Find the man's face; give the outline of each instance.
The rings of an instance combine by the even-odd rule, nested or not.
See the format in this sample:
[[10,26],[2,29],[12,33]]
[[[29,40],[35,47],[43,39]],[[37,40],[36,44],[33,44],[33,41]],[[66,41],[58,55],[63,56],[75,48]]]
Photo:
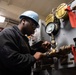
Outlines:
[[24,20],[23,27],[23,32],[29,36],[33,34],[34,34],[36,27],[35,23],[30,19],[26,19],[28,20]]

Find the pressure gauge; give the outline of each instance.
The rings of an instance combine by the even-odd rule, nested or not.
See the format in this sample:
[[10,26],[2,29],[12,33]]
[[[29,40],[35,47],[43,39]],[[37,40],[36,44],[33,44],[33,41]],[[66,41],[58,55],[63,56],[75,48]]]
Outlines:
[[52,23],[53,24],[49,23],[47,27],[46,25],[46,33],[50,34],[51,33],[53,32],[55,25]]
[[60,28],[60,24],[59,26],[58,23],[51,22],[47,24],[45,28],[46,33],[50,35],[52,34],[55,35],[57,34]]

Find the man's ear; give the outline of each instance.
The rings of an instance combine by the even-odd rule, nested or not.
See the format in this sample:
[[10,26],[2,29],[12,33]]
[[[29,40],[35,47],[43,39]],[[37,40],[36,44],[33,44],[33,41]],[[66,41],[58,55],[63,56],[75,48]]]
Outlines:
[[23,18],[22,23],[24,26],[25,21]]

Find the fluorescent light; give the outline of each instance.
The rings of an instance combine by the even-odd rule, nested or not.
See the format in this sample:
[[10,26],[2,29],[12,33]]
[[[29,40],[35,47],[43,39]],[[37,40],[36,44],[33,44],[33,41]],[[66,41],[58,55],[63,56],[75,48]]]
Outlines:
[[0,17],[0,21],[2,24],[5,20],[5,17],[1,16]]

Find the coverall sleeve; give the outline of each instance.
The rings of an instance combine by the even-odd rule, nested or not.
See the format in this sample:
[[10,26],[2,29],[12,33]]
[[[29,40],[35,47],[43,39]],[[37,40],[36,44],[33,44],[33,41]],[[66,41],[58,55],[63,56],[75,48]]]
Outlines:
[[34,57],[30,54],[21,54],[14,50],[13,51],[13,46],[12,48],[13,44],[9,42],[8,43],[7,42],[5,46],[4,44],[4,46],[0,51],[0,58],[2,62],[7,68],[15,70],[21,70],[19,71],[29,68],[27,67],[31,67],[34,63],[36,61]]

